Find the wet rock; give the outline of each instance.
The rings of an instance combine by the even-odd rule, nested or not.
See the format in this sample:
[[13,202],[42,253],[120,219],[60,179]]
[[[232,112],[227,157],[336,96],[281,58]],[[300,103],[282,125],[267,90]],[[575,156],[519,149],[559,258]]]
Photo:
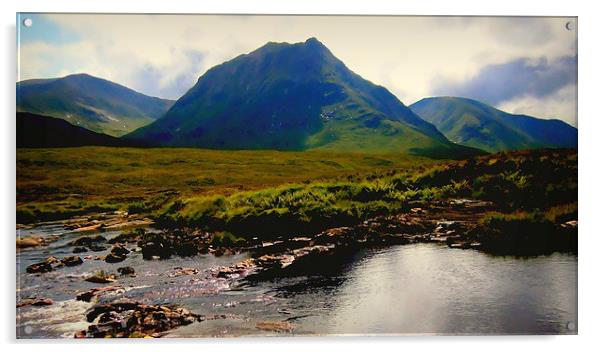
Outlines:
[[51,299],[47,298],[37,297],[31,297],[33,298],[28,298],[23,300],[15,306],[19,308],[27,306],[46,306],[51,305],[54,303]]
[[42,262],[30,265],[26,268],[26,272],[29,273],[46,273],[52,271],[53,271],[53,264],[58,265],[62,265],[61,261],[58,258],[51,256],[47,258]]
[[266,331],[279,332],[291,333],[294,329],[294,325],[288,322],[284,321],[264,321],[256,323],[256,327],[257,329]]
[[106,238],[100,235],[95,235],[97,236],[87,236],[81,237],[68,243],[68,245],[75,246],[84,246],[88,247],[93,244],[97,243],[106,242]]
[[135,270],[133,267],[127,266],[125,267],[121,267],[117,269],[117,271],[121,276],[125,276],[129,275],[130,276],[134,276],[135,274]]
[[111,250],[111,253],[116,255],[119,256],[124,256],[130,253],[130,251],[124,246],[120,244],[116,244],[118,245],[113,246]]
[[85,279],[85,281],[91,282],[94,283],[110,283],[115,281],[116,279],[116,275],[114,274],[108,274],[102,271],[100,272],[95,274]]
[[87,330],[75,333],[75,337],[159,337],[160,333],[183,325],[187,325],[202,320],[202,317],[183,308],[177,308],[165,306],[147,305],[138,302],[127,300],[120,300],[107,304],[97,305],[87,312],[86,317],[89,322],[94,322],[98,317],[98,323],[90,325]]
[[191,268],[176,267],[173,271],[166,274],[170,277],[175,277],[187,275],[195,275],[199,273],[199,270],[195,268]]
[[141,245],[141,252],[142,250],[143,259],[153,259],[156,257],[163,259],[168,259],[171,255],[171,251],[166,247],[165,247],[163,243],[157,243],[150,241],[152,242],[147,242]]
[[31,236],[33,237],[16,238],[16,249],[22,249],[41,246],[46,246],[55,241],[59,239],[59,236],[47,236],[43,237],[39,236]]
[[83,261],[79,256],[70,256],[63,258],[61,261],[62,264],[69,267],[80,265],[84,262]]
[[99,252],[104,251],[108,248],[107,247],[100,245],[96,244],[92,244],[88,246],[88,249],[94,252]]
[[51,265],[45,262],[40,262],[42,263],[38,263],[30,265],[26,268],[26,272],[29,273],[44,273],[52,271],[53,269]]
[[75,254],[88,252],[88,249],[84,247],[76,247],[73,249],[73,253]]
[[114,253],[110,253],[104,258],[105,262],[110,263],[118,263],[123,261],[128,257],[124,254],[119,255]]
[[124,292],[125,290],[120,286],[105,286],[107,287],[94,288],[85,292],[80,293],[76,295],[76,300],[81,301],[89,302],[95,297],[102,293],[113,292]]

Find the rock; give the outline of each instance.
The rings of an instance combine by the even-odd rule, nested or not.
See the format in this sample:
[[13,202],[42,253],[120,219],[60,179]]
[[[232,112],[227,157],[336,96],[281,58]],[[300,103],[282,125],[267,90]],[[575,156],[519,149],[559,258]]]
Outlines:
[[101,304],[94,307],[86,313],[86,318],[90,323],[98,319],[98,323],[90,325],[87,330],[76,333],[74,337],[159,337],[161,332],[202,320],[201,316],[182,308],[175,308],[164,306],[146,305],[138,302],[127,300],[120,300],[107,304]]
[[77,254],[78,253],[83,253],[88,251],[89,250],[84,247],[76,247],[73,249],[73,253]]
[[17,238],[16,243],[16,249],[22,249],[41,246],[46,246],[49,244],[58,240],[59,236],[55,235],[50,236],[36,236],[21,238]]
[[125,276],[128,275],[133,276],[135,275],[135,271],[134,268],[127,266],[125,267],[121,267],[117,269],[117,271],[121,276]]
[[89,249],[94,252],[99,252],[104,251],[108,248],[107,247],[100,245],[96,244],[92,244],[88,246],[88,250]]
[[15,306],[19,308],[26,306],[46,306],[51,305],[54,303],[51,299],[45,298],[40,298],[35,297],[31,298],[28,298],[22,301]]
[[109,253],[105,258],[105,262],[110,263],[118,263],[124,261],[127,257],[125,254],[119,255],[113,253]]
[[51,265],[45,262],[41,262],[41,263],[32,264],[26,268],[26,272],[29,273],[44,273],[52,271],[53,269]]
[[106,242],[106,238],[100,235],[95,235],[97,236],[87,236],[81,237],[68,243],[68,245],[75,246],[85,246],[89,247],[91,245],[95,243]]
[[119,286],[105,286],[107,287],[94,288],[88,291],[81,293],[80,293],[76,296],[76,300],[81,301],[89,302],[93,299],[92,298],[97,296],[101,293],[110,292],[124,292],[124,291],[123,287]]
[[153,259],[154,257],[158,257],[162,259],[168,259],[171,255],[171,251],[162,244],[164,243],[147,242],[143,244],[142,243],[141,247],[143,259]]
[[41,246],[43,243],[42,239],[38,237],[28,237],[26,238],[17,238],[16,243],[16,247],[22,249],[20,248],[25,248]]
[[169,278],[170,277],[175,277],[187,275],[195,275],[199,273],[199,270],[195,268],[188,268],[176,267],[172,272],[168,273]]
[[55,257],[51,256],[47,258],[42,262],[30,265],[26,268],[26,272],[29,273],[46,273],[54,270],[52,264],[63,265],[60,260]]
[[274,321],[262,321],[264,322],[259,322],[256,324],[256,328],[260,330],[278,332],[282,332],[291,333],[294,329],[294,325],[288,322]]
[[63,258],[61,261],[62,264],[69,267],[80,265],[84,262],[83,261],[79,256],[70,256]]
[[119,256],[124,256],[130,253],[130,251],[122,245],[118,244],[114,246],[113,246],[111,250],[111,253],[116,255]]
[[94,283],[110,283],[115,281],[117,277],[113,274],[107,274],[103,272],[101,272],[96,274],[85,279],[85,281],[91,282]]

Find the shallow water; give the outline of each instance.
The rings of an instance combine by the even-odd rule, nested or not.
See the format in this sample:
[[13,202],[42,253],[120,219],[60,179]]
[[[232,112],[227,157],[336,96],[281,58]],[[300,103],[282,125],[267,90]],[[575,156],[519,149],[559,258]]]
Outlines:
[[[366,250],[341,257],[329,257],[291,277],[274,278],[266,281],[233,283],[211,277],[207,270],[217,265],[230,265],[244,259],[246,255],[216,257],[209,255],[166,260],[144,261],[140,253],[131,253],[125,262],[113,264],[91,259],[76,267],[59,269],[50,273],[39,275],[26,274],[25,269],[29,264],[40,261],[50,255],[61,257],[72,254],[66,243],[81,234],[66,233],[60,226],[47,226],[21,232],[23,236],[30,234],[63,234],[63,239],[42,250],[26,250],[17,255],[17,297],[42,296],[53,299],[55,304],[45,307],[26,307],[17,310],[17,333],[19,337],[71,337],[76,330],[86,329],[85,312],[93,304],[74,301],[76,293],[100,286],[83,281],[84,277],[100,269],[114,273],[118,267],[131,266],[137,271],[137,277],[120,278],[115,284],[123,285],[126,291],[116,296],[103,296],[102,302],[122,296],[153,304],[176,304],[205,315],[224,314],[219,319],[200,322],[171,331],[167,337],[185,337],[263,335],[278,334],[255,329],[258,321],[287,321],[295,325],[294,334],[530,334],[576,333],[577,295],[577,259],[576,255],[560,254],[530,258],[498,257],[471,250],[450,249],[436,244],[418,244]],[[169,277],[175,267],[194,267],[200,270],[199,274]],[[102,235],[110,239],[120,232],[107,232]],[[88,252],[79,255],[103,255],[107,252]]]

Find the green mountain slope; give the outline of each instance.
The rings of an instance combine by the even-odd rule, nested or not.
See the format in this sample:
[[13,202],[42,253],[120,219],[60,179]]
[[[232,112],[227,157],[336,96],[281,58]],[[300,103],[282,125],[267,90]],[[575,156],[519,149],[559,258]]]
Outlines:
[[269,43],[252,52],[211,68],[198,81],[162,118],[125,136],[158,145],[179,146],[192,146],[219,149],[266,149],[289,150],[324,149],[347,151],[382,152],[402,152],[441,156],[463,156],[477,151],[451,143],[432,125],[416,115],[385,88],[373,84],[351,71],[314,37],[302,43]]
[[457,143],[481,149],[490,152],[540,148],[544,147],[557,148],[577,148],[577,129],[560,120],[539,119],[531,116],[510,114],[494,108],[488,105],[471,99],[455,97],[434,97],[422,99],[409,107],[421,117],[435,125],[447,138]]
[[75,125],[84,127],[90,130],[115,136],[120,136],[152,122],[164,114],[172,105],[174,101],[147,96],[115,83],[85,74],[68,75],[62,78],[25,80],[17,83],[17,111],[51,116],[63,119]]

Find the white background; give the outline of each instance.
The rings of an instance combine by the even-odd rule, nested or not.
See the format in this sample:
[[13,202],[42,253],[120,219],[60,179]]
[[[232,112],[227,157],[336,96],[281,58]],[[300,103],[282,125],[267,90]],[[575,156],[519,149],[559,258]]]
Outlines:
[[[0,162],[2,173],[2,186],[0,218],[2,226],[0,234],[3,244],[2,262],[4,271],[2,276],[0,330],[2,342],[8,350],[31,351],[82,351],[114,349],[133,351],[148,351],[190,348],[199,350],[248,351],[305,351],[340,350],[345,351],[404,350],[485,351],[534,350],[553,351],[600,350],[602,332],[601,289],[602,227],[602,199],[599,185],[602,181],[601,168],[602,113],[601,74],[602,13],[596,6],[596,2],[576,0],[555,1],[500,0],[496,1],[442,0],[387,1],[383,0],[307,0],[303,1],[267,0],[239,0],[212,2],[173,0],[105,0],[99,1],[85,0],[22,1],[4,0],[1,4],[1,47],[3,81],[0,85],[1,112]],[[15,334],[15,142],[16,14],[18,12],[42,12],[217,13],[278,14],[287,13],[310,14],[383,14],[416,15],[541,15],[578,16],[579,44],[578,52],[579,86],[579,268],[579,336],[523,336],[469,337],[465,336],[377,337],[273,338],[120,341],[128,345],[114,345],[115,341],[15,341]]]

